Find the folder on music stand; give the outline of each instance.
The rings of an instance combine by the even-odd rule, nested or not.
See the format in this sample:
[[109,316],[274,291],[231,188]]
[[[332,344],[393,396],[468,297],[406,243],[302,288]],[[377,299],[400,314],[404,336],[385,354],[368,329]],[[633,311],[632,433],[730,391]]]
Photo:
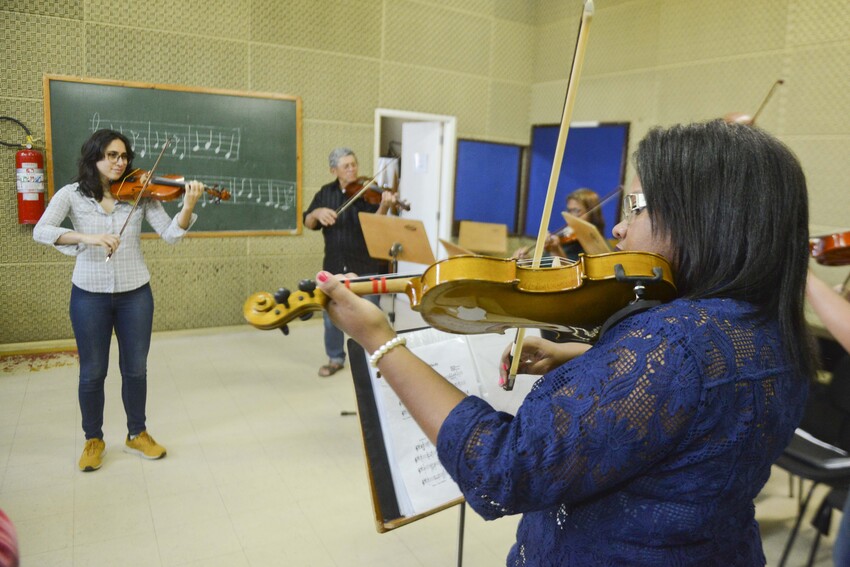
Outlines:
[[606,253],[611,251],[610,245],[601,234],[596,226],[589,222],[566,212],[562,212],[563,217],[567,223],[573,230],[585,253],[589,255]]
[[422,221],[394,216],[360,212],[359,217],[368,251],[372,258],[390,260],[395,268],[398,261],[402,261],[430,265],[437,263],[435,258]]
[[503,224],[493,223],[486,223],[466,220],[460,222],[458,245],[463,248],[479,253],[502,255],[506,254],[507,250],[507,226]]

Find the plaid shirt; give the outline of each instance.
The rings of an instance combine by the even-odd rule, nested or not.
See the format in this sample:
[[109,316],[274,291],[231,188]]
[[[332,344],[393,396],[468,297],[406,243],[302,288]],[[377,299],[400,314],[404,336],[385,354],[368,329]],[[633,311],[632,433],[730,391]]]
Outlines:
[[[143,217],[166,242],[174,244],[180,241],[187,231],[178,226],[176,218],[171,220],[159,201],[143,198],[128,222],[121,239],[121,244],[107,263],[107,249],[101,246],[90,246],[82,243],[69,245],[56,244],[56,240],[62,235],[73,230],[59,226],[66,217],[70,218],[75,231],[86,234],[118,234],[131,212],[133,203],[117,202],[112,213],[108,214],[95,199],[83,195],[78,189],[78,183],[65,186],[55,193],[33,232],[34,241],[52,246],[64,254],[77,257],[72,279],[73,284],[86,291],[97,293],[119,293],[134,290],[149,282],[150,275],[142,255],[140,237]],[[193,213],[190,226],[194,223],[198,216]]]

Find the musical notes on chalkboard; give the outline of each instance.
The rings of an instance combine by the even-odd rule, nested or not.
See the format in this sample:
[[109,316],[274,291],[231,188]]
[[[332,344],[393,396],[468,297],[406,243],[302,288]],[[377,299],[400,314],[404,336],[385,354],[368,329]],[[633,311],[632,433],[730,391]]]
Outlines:
[[[220,207],[244,206],[248,205],[255,206],[260,205],[267,208],[288,211],[294,209],[297,204],[297,188],[295,182],[269,179],[248,178],[244,177],[196,175],[184,170],[180,172],[186,179],[196,179],[208,186],[216,186],[228,189],[232,195],[230,199],[217,204]],[[209,201],[205,193],[204,198],[200,203],[202,207]]]
[[89,120],[91,132],[104,128],[109,128],[129,135],[137,157],[142,158],[158,153],[165,141],[170,139],[170,154],[172,158],[180,160],[207,159],[230,161],[238,161],[242,139],[241,127],[227,128],[219,126],[211,126],[176,123],[159,123],[148,121],[116,120],[103,118],[96,111]]

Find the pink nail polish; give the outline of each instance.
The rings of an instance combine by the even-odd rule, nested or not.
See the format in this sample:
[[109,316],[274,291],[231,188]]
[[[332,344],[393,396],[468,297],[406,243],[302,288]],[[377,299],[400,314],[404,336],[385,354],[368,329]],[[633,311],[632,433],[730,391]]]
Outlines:
[[316,279],[321,283],[325,283],[328,279],[328,273],[323,271],[318,273]]

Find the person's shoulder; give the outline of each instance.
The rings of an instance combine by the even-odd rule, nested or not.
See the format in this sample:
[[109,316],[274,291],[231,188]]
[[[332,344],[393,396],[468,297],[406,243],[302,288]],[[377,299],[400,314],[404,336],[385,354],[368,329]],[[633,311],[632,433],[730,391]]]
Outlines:
[[56,191],[52,197],[52,199],[60,198],[61,199],[70,199],[76,196],[82,197],[82,194],[79,188],[79,182],[76,182],[65,185]]
[[338,185],[338,180],[334,180],[324,185],[320,188],[320,191],[328,191],[333,189],[338,188],[339,184]]

